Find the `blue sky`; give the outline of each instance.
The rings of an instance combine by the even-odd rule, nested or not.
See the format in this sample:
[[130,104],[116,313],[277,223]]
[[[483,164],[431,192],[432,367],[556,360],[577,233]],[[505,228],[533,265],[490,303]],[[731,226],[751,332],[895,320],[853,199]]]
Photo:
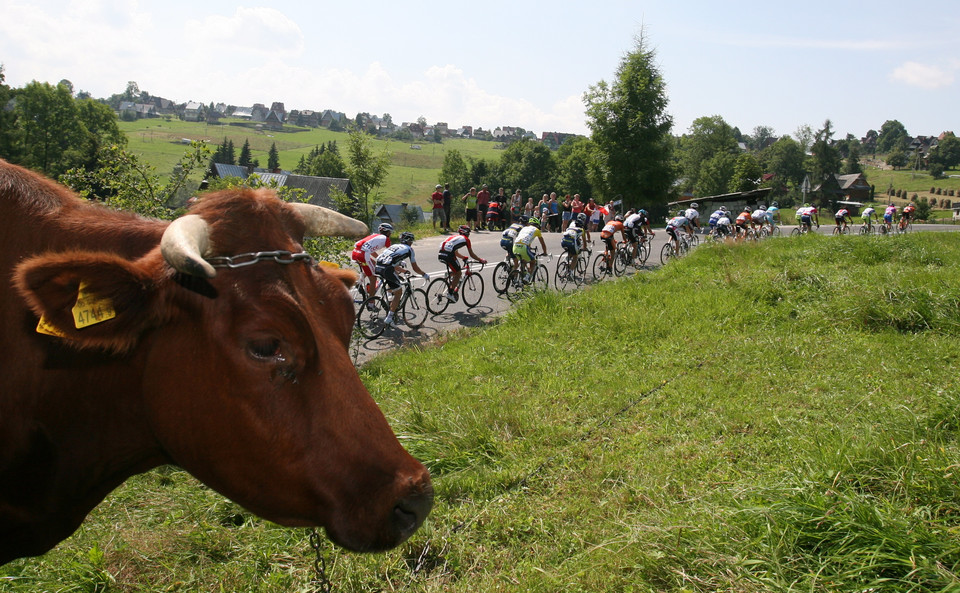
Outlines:
[[117,0],[0,0],[0,58],[8,85],[19,87],[33,80],[55,83],[64,78],[99,98],[123,91],[132,79],[143,90],[181,102],[189,100],[245,105],[283,101],[287,109],[338,109],[353,117],[357,112],[390,113],[395,122],[417,120],[479,127],[518,126],[530,130],[587,133],[582,94],[600,80],[612,81],[619,62],[643,30],[665,79],[675,134],[686,132],[697,117],[719,115],[746,134],[759,125],[771,126],[778,135],[792,134],[803,124],[816,129],[829,117],[838,138],[879,128],[888,119],[898,119],[912,135],[934,135],[948,129],[960,134],[960,5],[954,0],[932,0],[914,5],[884,0],[869,2],[688,1],[598,0],[591,2],[513,0],[388,2],[369,0],[346,2],[273,0],[269,6],[212,0],[202,2]]

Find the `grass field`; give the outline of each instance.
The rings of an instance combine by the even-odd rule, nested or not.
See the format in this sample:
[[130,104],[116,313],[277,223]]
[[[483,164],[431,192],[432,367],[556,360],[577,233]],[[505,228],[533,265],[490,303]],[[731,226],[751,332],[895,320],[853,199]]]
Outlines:
[[[405,445],[431,468],[437,491],[436,507],[424,528],[398,550],[372,556],[327,549],[328,571],[338,591],[588,591],[756,592],[953,591],[960,589],[960,441],[960,233],[916,233],[898,237],[807,237],[736,246],[704,246],[665,268],[568,294],[546,294],[526,302],[493,325],[443,336],[431,344],[378,357],[360,372]],[[308,591],[313,559],[304,531],[283,529],[257,519],[174,468],[163,468],[129,480],[90,516],[76,535],[46,556],[0,566],[0,591]]]
[[[233,141],[237,156],[245,141],[249,141],[253,158],[258,159],[262,167],[267,164],[269,148],[275,143],[279,152],[281,167],[287,170],[295,168],[301,157],[307,155],[315,146],[335,141],[342,150],[346,149],[347,134],[343,132],[332,132],[323,128],[298,128],[287,126],[280,132],[258,129],[248,122],[224,120],[220,125],[173,120],[169,121],[155,119],[120,123],[120,127],[128,136],[130,149],[142,156],[161,173],[171,171],[191,140],[204,140],[213,150],[226,138]],[[385,151],[390,155],[391,166],[378,201],[389,204],[410,203],[428,207],[430,193],[434,190],[446,151],[456,149],[465,157],[496,160],[500,152],[494,142],[464,139],[448,139],[441,144],[426,142],[415,144],[393,140],[374,140],[373,147],[377,153]],[[202,173],[194,180],[199,183]]]

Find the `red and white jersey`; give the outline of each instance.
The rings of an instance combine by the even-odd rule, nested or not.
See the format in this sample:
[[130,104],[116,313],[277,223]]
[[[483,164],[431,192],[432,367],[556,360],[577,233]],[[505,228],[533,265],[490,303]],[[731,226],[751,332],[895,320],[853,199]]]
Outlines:
[[469,249],[472,249],[470,239],[462,235],[458,234],[445,239],[441,244],[440,249],[440,253],[452,254],[461,248],[465,246]]
[[355,243],[354,250],[361,251],[367,253],[374,252],[378,252],[391,245],[390,239],[386,235],[375,233],[364,238]]

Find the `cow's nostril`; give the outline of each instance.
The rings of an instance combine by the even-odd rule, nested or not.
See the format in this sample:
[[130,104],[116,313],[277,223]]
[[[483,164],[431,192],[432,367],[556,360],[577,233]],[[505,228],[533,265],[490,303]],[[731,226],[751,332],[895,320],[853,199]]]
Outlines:
[[394,520],[395,526],[404,538],[408,537],[417,530],[424,520],[432,507],[433,501],[433,497],[432,492],[411,495],[400,500],[394,508]]

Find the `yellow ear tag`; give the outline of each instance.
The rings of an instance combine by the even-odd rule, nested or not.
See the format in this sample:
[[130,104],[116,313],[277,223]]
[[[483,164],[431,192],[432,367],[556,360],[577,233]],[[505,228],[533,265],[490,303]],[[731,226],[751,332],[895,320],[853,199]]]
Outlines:
[[37,333],[58,337],[62,338],[66,338],[66,335],[60,330],[48,322],[42,315],[36,329]]
[[323,260],[316,263],[320,266],[339,269],[341,267],[338,263]]
[[79,288],[77,301],[72,310],[74,317],[76,329],[80,329],[109,320],[116,316],[111,300],[106,298],[100,298],[93,294],[87,292],[85,283],[81,282]]

